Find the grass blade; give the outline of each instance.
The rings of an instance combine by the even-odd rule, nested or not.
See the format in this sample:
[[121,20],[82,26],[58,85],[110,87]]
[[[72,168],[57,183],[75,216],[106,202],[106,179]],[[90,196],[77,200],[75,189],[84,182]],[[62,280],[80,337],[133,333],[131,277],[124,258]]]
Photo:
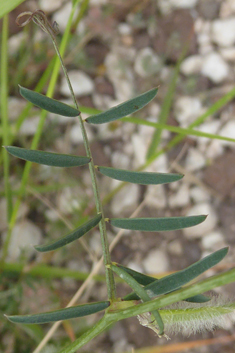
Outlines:
[[183,175],[179,174],[162,173],[144,172],[129,171],[127,170],[118,169],[107,167],[103,167],[99,166],[98,169],[103,175],[122,181],[140,184],[145,185],[153,184],[157,185],[158,184],[163,184],[172,182],[177,181],[183,178]]
[[9,316],[5,315],[9,321],[16,323],[33,324],[39,324],[69,319],[86,316],[104,310],[109,307],[110,303],[109,301],[102,301],[104,302],[99,302],[88,304],[80,305],[54,311],[37,314],[29,315],[21,315]]
[[50,166],[59,167],[72,167],[85,165],[89,163],[91,159],[87,157],[70,155],[62,154],[47,152],[36,150],[28,150],[28,149],[11,146],[7,146],[5,147],[8,152],[14,156],[24,160],[41,164]]
[[45,252],[55,250],[64,246],[78,239],[85,234],[99,223],[103,215],[99,214],[72,232],[65,236],[64,236],[57,240],[44,245],[36,246],[34,246],[35,249],[40,252]]
[[200,224],[205,220],[207,216],[203,215],[198,216],[180,217],[175,217],[153,218],[117,218],[109,219],[109,221],[113,226],[124,229],[144,231],[165,231],[176,230],[194,226]]
[[80,111],[68,105],[56,100],[46,96],[39,93],[25,88],[19,85],[20,90],[20,94],[28,101],[41,108],[49,112],[50,112],[64,116],[69,117],[75,117],[79,115]]
[[132,99],[118,105],[104,112],[97,114],[86,119],[85,120],[86,122],[96,124],[101,124],[113,121],[121,118],[131,114],[141,109],[151,101],[156,95],[158,91],[158,88],[155,88],[142,94]]
[[[225,257],[228,252],[228,247],[219,250],[209,255],[193,264],[185,269],[182,270],[168,276],[166,276],[144,287],[151,298],[158,295],[165,294],[176,290],[200,275],[209,269],[217,264]],[[134,292],[124,297],[124,300],[134,300],[139,298]]]

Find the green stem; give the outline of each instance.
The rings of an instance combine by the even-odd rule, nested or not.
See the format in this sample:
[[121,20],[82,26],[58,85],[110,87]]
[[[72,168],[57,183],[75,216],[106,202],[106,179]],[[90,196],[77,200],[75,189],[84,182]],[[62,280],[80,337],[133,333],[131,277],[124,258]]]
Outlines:
[[[108,293],[108,298],[113,301],[116,297],[116,290],[113,273],[112,273],[111,269],[105,266],[111,264],[111,259],[109,250],[109,246],[107,236],[106,226],[104,218],[104,214],[100,196],[99,191],[95,169],[94,162],[92,156],[86,131],[81,115],[80,113],[78,117],[80,125],[84,142],[86,153],[89,158],[91,158],[91,162],[89,164],[89,168],[91,176],[93,190],[94,194],[97,213],[102,213],[102,218],[99,224],[104,261]],[[53,28],[50,24],[45,16],[41,17],[36,15],[33,19],[35,23],[39,25],[51,38],[56,52],[59,59],[66,79],[76,108],[79,110],[79,106],[75,96],[71,82],[69,78],[67,70],[65,66],[56,41],[55,34]]]
[[59,353],[73,353],[83,346],[89,342],[94,338],[100,334],[111,325],[115,322],[115,321],[111,319],[111,316],[109,319],[104,316],[101,320],[96,323],[93,327],[82,335],[66,348],[61,350]]

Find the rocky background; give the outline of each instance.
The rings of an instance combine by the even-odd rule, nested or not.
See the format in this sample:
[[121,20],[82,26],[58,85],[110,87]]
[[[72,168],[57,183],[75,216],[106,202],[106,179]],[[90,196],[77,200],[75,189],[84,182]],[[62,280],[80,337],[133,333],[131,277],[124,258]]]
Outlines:
[[[74,31],[65,56],[65,61],[79,105],[104,110],[156,86],[160,86],[158,96],[145,109],[135,115],[153,122],[158,121],[174,70],[179,59],[185,51],[167,123],[174,126],[187,127],[213,104],[233,88],[235,77],[235,0],[133,0],[125,1],[91,0],[88,10]],[[235,154],[234,143],[192,136],[188,136],[168,153],[160,155],[146,170],[161,172],[175,171],[185,174],[184,180],[164,186],[149,186],[127,185],[104,206],[107,217],[129,217],[141,202],[145,202],[139,216],[164,216],[208,214],[207,220],[199,226],[180,231],[157,234],[152,233],[126,232],[112,252],[112,259],[139,271],[154,275],[182,269],[208,254],[225,246],[230,246],[229,254],[220,266],[210,271],[208,276],[233,266],[235,259],[235,225],[234,221],[235,191]],[[31,264],[42,262],[52,265],[89,272],[101,254],[98,230],[85,236],[93,257],[78,245],[69,246],[65,249],[42,256],[35,253],[30,245],[41,243],[65,234],[67,230],[66,224],[75,224],[79,217],[87,217],[94,208],[89,174],[86,169],[59,171],[49,167],[33,165],[29,184],[49,186],[57,183],[65,185],[58,190],[45,193],[30,190],[20,209],[19,220],[14,229],[8,257],[9,262],[24,261]],[[71,10],[70,1],[54,0],[30,1],[25,2],[9,15],[11,22],[9,43],[10,61],[10,83],[9,114],[13,125],[26,102],[18,95],[17,84],[33,89],[54,54],[50,41],[40,30],[32,26],[30,30],[20,31],[14,23],[16,16],[23,11],[44,10],[52,21],[57,21],[62,35]],[[90,125],[86,126],[96,164],[126,169],[136,169],[145,163],[146,153],[154,132],[153,128],[129,123],[116,122],[111,124],[94,127]],[[123,321],[85,347],[84,352],[106,352],[123,353],[143,347],[167,344],[164,340],[157,338],[154,332],[140,326],[134,318]],[[34,289],[23,283],[22,312],[37,312],[41,308],[47,310],[66,305],[81,283],[72,279],[54,280],[49,286],[42,281],[36,282],[32,279]],[[80,154],[84,152],[82,138],[78,121],[49,114],[38,149],[65,153]],[[235,138],[234,101],[230,101],[225,107],[207,118],[197,129],[204,132]],[[36,108],[23,123],[15,142],[18,146],[29,147],[39,120],[39,112]],[[181,335],[173,336],[170,344],[217,337],[234,332],[234,327],[228,322],[227,331],[219,330],[185,338]],[[210,346],[206,344],[201,347],[187,349],[189,353],[234,352],[233,343]],[[92,283],[80,301],[106,299],[105,285]],[[71,97],[62,73],[56,89],[55,97],[71,104]],[[19,185],[23,163],[12,159],[12,184]],[[99,178],[102,198],[119,184],[104,177]],[[0,231],[4,240],[6,227],[6,202],[3,197],[0,202]],[[88,325],[94,323],[93,319],[72,323],[76,336],[84,324]],[[163,147],[174,135],[164,129],[159,148]],[[234,284],[216,291],[231,296],[234,292]],[[109,228],[110,241],[114,238],[117,230]],[[119,294],[123,295],[129,289],[118,285]],[[13,338],[10,333],[4,337],[6,343]],[[66,335],[61,328],[57,335]]]

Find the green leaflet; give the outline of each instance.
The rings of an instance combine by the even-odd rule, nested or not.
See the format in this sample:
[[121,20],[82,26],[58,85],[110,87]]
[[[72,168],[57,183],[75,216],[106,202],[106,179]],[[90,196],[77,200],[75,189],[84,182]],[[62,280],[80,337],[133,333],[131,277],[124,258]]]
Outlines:
[[36,246],[34,246],[35,249],[40,252],[45,252],[55,250],[64,246],[78,239],[85,234],[99,223],[103,215],[99,214],[72,232],[65,236],[64,236],[57,240],[44,245]]
[[37,314],[29,315],[19,315],[9,316],[5,315],[9,321],[16,323],[35,324],[39,324],[69,319],[86,316],[104,310],[109,307],[110,303],[109,301],[102,301],[104,302],[99,302],[88,304],[80,305],[54,311]]
[[117,218],[109,219],[109,221],[113,226],[124,229],[144,231],[165,231],[176,230],[194,226],[200,224],[205,220],[207,216],[203,215],[198,216],[180,217],[175,217],[153,218]]
[[91,159],[87,157],[70,155],[47,152],[36,150],[28,150],[28,149],[11,146],[5,146],[6,150],[11,154],[16,157],[20,158],[24,160],[41,164],[50,166],[59,167],[72,167],[85,165],[89,163]]
[[118,169],[107,167],[98,166],[98,170],[104,175],[112,178],[115,179],[123,181],[128,182],[146,185],[151,184],[161,184],[168,183],[180,180],[183,176],[184,175],[176,174],[164,173],[142,172],[130,171],[126,170]]
[[[148,294],[151,298],[159,295],[168,293],[176,290],[200,275],[206,271],[220,262],[226,255],[228,251],[227,247],[219,250],[209,255],[193,264],[185,269],[182,270],[168,276],[166,276],[152,283],[148,284],[145,288]],[[135,300],[139,298],[134,292],[124,297],[124,300]]]
[[49,112],[68,117],[75,117],[79,115],[80,111],[68,105],[54,99],[48,97],[39,93],[25,88],[19,85],[20,89],[20,94],[27,100],[37,106]]
[[[158,279],[155,278],[133,270],[122,265],[118,264],[118,267],[122,269],[128,273],[130,275],[140,284],[144,286],[157,281]],[[210,300],[211,299],[201,294],[194,296],[184,300],[186,301],[196,303],[202,303],[206,302]]]
[[104,112],[97,114],[86,119],[85,120],[86,122],[96,124],[101,124],[113,121],[121,118],[131,114],[141,109],[151,101],[156,95],[158,91],[158,88],[154,88],[136,97],[118,105]]
[[[144,302],[151,300],[151,299],[145,289],[126,271],[117,264],[113,263],[109,266],[109,267],[132,288],[139,297]],[[159,332],[157,331],[160,337],[164,332],[164,325],[161,317],[158,310],[153,310],[152,313],[157,323],[159,328]]]

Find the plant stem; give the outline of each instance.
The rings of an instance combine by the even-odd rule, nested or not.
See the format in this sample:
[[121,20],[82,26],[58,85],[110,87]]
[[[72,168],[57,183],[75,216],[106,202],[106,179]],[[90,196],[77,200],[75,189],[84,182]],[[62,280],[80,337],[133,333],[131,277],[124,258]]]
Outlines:
[[[87,156],[92,159],[89,164],[89,168],[91,176],[93,190],[94,194],[97,213],[102,213],[102,218],[99,224],[104,261],[108,295],[109,300],[115,300],[116,296],[116,290],[113,273],[111,269],[106,267],[106,265],[111,265],[111,259],[109,250],[109,246],[107,236],[106,225],[105,223],[103,209],[99,192],[96,174],[93,160],[85,127],[82,118],[80,113],[78,116],[84,142],[85,149]],[[46,21],[42,23],[40,18],[36,17],[35,23],[39,24],[39,25],[45,32],[49,34],[51,38],[56,52],[59,59],[66,79],[76,108],[79,110],[78,102],[77,101],[68,74],[67,70],[64,64],[56,41],[55,34],[53,30],[50,25],[48,27],[48,22],[46,18],[43,20]]]

